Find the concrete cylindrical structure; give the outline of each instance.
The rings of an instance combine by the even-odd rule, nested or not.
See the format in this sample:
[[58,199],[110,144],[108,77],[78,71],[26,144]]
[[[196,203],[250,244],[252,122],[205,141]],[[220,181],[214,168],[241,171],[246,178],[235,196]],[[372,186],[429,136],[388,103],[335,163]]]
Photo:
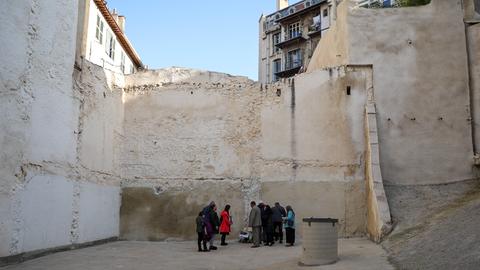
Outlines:
[[335,263],[338,259],[338,233],[337,229],[338,219],[326,218],[303,218],[303,252],[300,261],[300,265],[311,266],[330,264]]

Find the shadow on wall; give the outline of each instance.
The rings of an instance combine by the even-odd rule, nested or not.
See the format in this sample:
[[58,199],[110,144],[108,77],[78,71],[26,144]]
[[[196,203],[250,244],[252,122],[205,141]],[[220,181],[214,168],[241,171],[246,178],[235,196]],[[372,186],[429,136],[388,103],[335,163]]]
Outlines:
[[123,188],[122,193],[120,228],[120,237],[127,240],[148,241],[158,241],[170,239],[179,240],[187,239],[192,240],[196,238],[196,227],[195,220],[199,212],[213,200],[217,205],[217,212],[219,216],[224,207],[227,203],[232,206],[230,213],[233,218],[232,232],[230,238],[235,238],[244,225],[243,219],[244,215],[244,197],[241,191],[241,183],[232,183],[225,185],[219,183],[204,181],[200,181],[187,188],[183,187],[173,188],[163,192],[157,188],[145,187],[133,187]]

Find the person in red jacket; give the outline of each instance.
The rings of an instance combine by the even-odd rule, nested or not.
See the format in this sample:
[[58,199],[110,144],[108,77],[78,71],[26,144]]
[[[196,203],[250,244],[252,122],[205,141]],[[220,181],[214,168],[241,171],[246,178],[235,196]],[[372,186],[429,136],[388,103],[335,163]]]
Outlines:
[[220,220],[221,220],[219,229],[221,236],[221,245],[224,246],[228,245],[225,241],[227,235],[230,233],[231,229],[232,222],[231,217],[229,213],[230,207],[231,206],[227,204],[221,214]]

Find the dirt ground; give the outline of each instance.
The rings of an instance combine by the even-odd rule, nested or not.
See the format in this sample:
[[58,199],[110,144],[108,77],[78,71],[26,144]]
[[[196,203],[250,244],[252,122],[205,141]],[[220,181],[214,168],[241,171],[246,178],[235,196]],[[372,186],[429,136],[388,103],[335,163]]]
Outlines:
[[354,238],[356,239],[339,239],[339,261],[335,264],[319,267],[298,267],[298,260],[302,249],[300,245],[288,247],[278,244],[271,247],[264,247],[252,249],[249,244],[241,244],[232,240],[228,246],[220,248],[216,251],[205,253],[196,252],[196,242],[138,242],[122,241],[71,251],[57,253],[25,262],[21,264],[8,266],[0,269],[5,270],[17,270],[21,269],[30,270],[81,270],[96,270],[133,269],[137,270],[160,269],[182,270],[187,269],[226,269],[230,270],[239,269],[257,269],[262,270],[297,269],[328,270],[332,269],[379,270],[394,269],[387,260],[387,255],[381,246],[377,245],[366,239]]

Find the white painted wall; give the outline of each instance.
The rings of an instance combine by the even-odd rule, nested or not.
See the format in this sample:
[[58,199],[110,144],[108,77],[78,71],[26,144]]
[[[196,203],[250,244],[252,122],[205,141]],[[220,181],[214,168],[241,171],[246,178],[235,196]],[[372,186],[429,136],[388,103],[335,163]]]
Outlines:
[[18,203],[20,207],[19,214],[15,221],[19,225],[16,232],[18,235],[19,247],[18,252],[22,252],[42,249],[66,245],[70,244],[70,234],[72,221],[73,199],[73,183],[64,177],[55,175],[38,175],[33,177],[19,193],[18,198]]
[[113,236],[118,236],[119,232],[120,191],[120,186],[102,186],[91,183],[82,183],[79,188],[80,192],[78,206],[79,213],[78,234],[78,243],[88,242],[103,239],[109,238]]
[[[6,51],[0,71],[0,162],[0,258],[25,252],[118,236],[119,178],[114,163],[123,116],[122,91],[111,87],[111,80],[123,85],[123,77],[106,72],[99,67],[86,63],[81,77],[74,68],[78,6],[76,1],[44,0],[0,1],[0,43]],[[94,160],[82,157],[88,152]],[[94,114],[105,116],[100,119],[91,116]]]
[[[119,42],[114,33],[108,24],[93,0],[90,0],[90,8],[88,16],[88,23],[86,47],[86,59],[91,62],[117,73],[131,74],[132,67],[136,71],[133,62]],[[108,32],[115,37],[116,47],[115,56],[112,60],[106,52],[107,42],[107,32]],[[103,36],[102,40],[100,42],[96,37],[97,15],[100,17],[104,25]],[[125,55],[125,72],[122,72],[121,67],[121,54]]]

